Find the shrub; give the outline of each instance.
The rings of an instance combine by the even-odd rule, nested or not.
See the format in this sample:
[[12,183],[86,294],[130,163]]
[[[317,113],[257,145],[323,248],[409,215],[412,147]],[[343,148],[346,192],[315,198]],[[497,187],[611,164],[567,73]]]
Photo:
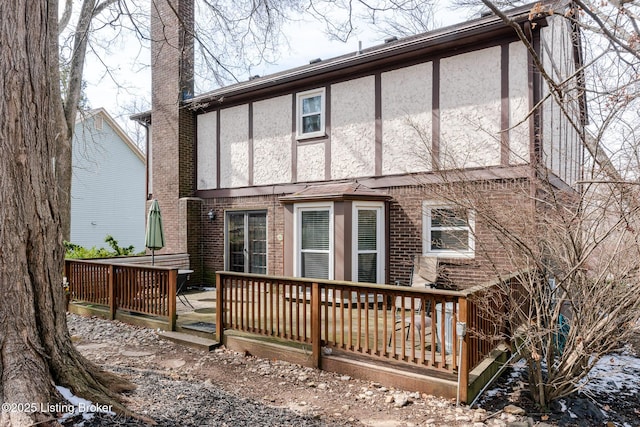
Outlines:
[[126,256],[131,255],[144,254],[144,252],[134,253],[134,247],[133,245],[123,248],[119,246],[117,241],[110,235],[105,236],[105,241],[111,248],[111,250],[104,248],[98,248],[95,246],[88,248],[66,241],[64,243],[66,250],[66,258],[71,259],[83,259],[106,258],[118,256]]

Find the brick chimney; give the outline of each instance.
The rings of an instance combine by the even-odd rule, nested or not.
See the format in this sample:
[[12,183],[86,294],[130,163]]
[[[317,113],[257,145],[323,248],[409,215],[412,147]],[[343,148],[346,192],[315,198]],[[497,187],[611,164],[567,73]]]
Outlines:
[[200,264],[199,239],[201,224],[201,200],[192,197],[195,189],[195,118],[192,112],[182,107],[182,102],[193,95],[194,85],[194,0],[151,0],[151,44],[152,94],[150,168],[150,194],[159,201],[162,213],[166,245],[161,253],[178,253],[189,252],[191,257],[191,268],[197,270]]

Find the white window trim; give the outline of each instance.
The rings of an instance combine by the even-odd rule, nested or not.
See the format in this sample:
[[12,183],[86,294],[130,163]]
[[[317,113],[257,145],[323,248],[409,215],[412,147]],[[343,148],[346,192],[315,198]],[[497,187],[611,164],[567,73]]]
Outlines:
[[[352,206],[352,277],[354,281],[358,281],[358,254],[360,253],[358,249],[358,210],[376,210],[377,234],[376,238],[377,244],[377,268],[376,279],[378,284],[384,284],[385,280],[385,211],[383,202],[354,202]],[[372,251],[364,251],[361,253],[372,253]]]
[[302,224],[301,217],[301,212],[306,211],[329,210],[329,270],[329,280],[334,280],[334,206],[333,202],[326,203],[318,202],[312,202],[310,203],[300,203],[294,205],[294,264],[295,268],[294,273],[294,277],[301,277],[301,258],[300,253],[302,244],[301,239],[302,234],[301,231]]
[[447,227],[442,229],[469,229],[468,250],[441,250],[431,248],[431,209],[446,208],[455,209],[456,207],[450,204],[440,202],[428,201],[423,201],[422,208],[423,234],[423,255],[428,256],[432,256],[448,258],[475,258],[475,240],[474,236],[475,230],[475,214],[473,210],[468,210],[468,227]]
[[[297,140],[301,140],[320,137],[325,137],[326,94],[326,89],[324,88],[320,88],[298,93],[296,95],[296,136]],[[321,95],[320,127],[320,131],[305,133],[302,132],[302,101],[307,98],[316,96]]]

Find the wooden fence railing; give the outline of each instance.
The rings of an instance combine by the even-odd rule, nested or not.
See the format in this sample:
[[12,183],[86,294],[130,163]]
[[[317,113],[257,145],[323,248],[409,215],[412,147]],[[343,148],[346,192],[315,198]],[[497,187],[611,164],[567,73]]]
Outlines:
[[[449,374],[461,373],[460,389],[466,393],[469,372],[496,347],[495,331],[503,327],[499,319],[487,319],[484,311],[479,310],[475,293],[433,289],[282,277],[225,272],[217,272],[217,337],[221,342],[225,329],[237,330],[311,345],[313,362],[316,367],[320,367],[322,347],[346,353],[358,353],[381,359],[417,365]],[[462,340],[458,341],[456,322],[466,322],[469,332]],[[493,286],[478,287],[477,292],[485,292]]]
[[113,320],[118,309],[141,314],[166,318],[170,330],[175,330],[176,314],[176,304],[177,268],[105,263],[88,260],[65,260],[65,275],[69,281],[69,290],[72,300],[109,307],[110,315]]

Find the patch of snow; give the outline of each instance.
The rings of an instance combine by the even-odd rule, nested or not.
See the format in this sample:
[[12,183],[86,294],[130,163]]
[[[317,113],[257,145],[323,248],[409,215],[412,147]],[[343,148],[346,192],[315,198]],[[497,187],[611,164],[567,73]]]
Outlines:
[[496,388],[488,390],[484,393],[484,396],[488,397],[492,397],[496,396],[499,392],[500,390]]
[[68,412],[63,414],[59,421],[62,421],[71,417],[81,414],[84,420],[89,420],[93,418],[95,413],[105,413],[109,415],[117,415],[111,410],[111,406],[102,404],[94,404],[90,401],[74,395],[68,387],[56,386],[56,388],[63,398],[74,407],[74,412]]
[[585,381],[585,389],[594,393],[600,393],[604,394],[617,393],[624,395],[632,396],[640,392],[640,359],[630,354],[624,353],[608,355],[600,359],[588,375]]
[[566,401],[563,399],[559,401],[559,403],[561,406],[560,411],[562,412],[566,412],[567,410],[567,408]]

